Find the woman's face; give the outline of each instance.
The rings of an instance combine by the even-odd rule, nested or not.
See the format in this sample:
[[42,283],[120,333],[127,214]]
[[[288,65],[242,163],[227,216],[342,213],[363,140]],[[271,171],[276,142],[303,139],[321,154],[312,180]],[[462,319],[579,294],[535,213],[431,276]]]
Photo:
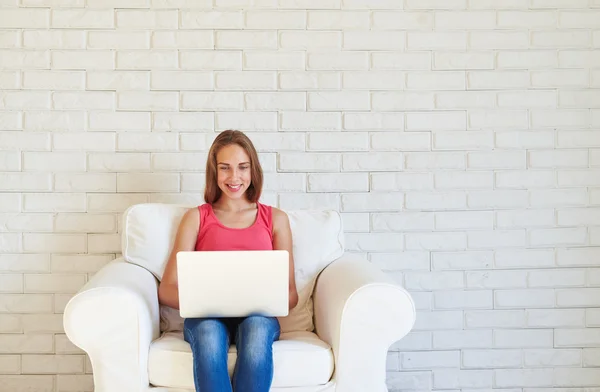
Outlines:
[[217,179],[218,185],[224,195],[232,199],[237,199],[242,197],[251,184],[251,165],[249,156],[243,148],[236,144],[230,144],[220,149],[216,155]]

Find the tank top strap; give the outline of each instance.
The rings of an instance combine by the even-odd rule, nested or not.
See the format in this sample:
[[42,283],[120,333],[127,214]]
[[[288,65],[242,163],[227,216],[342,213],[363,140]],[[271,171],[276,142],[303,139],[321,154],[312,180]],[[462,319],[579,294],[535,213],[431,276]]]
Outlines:
[[211,206],[207,203],[205,203],[199,206],[198,206],[200,217],[200,229],[201,231],[202,227],[206,227],[212,218],[209,208],[210,210]]
[[272,207],[261,203],[257,202],[258,214],[257,219],[268,229],[269,233],[272,233],[273,229],[272,216]]

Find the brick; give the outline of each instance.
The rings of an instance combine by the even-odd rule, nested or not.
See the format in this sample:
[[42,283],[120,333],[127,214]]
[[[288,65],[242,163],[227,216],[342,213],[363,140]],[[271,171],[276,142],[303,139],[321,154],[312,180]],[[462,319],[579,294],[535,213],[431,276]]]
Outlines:
[[495,144],[497,148],[516,149],[552,148],[554,148],[555,133],[552,131],[536,131],[532,132],[526,131],[507,131],[505,132],[495,132]]
[[[23,274],[2,274],[0,277],[0,282],[2,285],[0,289],[0,293],[23,293]],[[21,332],[20,322],[17,318],[16,323],[12,321],[6,320],[11,324],[16,324],[13,328],[5,327],[6,329],[2,331],[5,332]]]
[[387,173],[383,172],[379,173],[371,173],[371,189],[377,191],[404,190],[413,190],[420,191],[433,189],[433,173]]
[[305,93],[297,92],[251,92],[244,94],[244,104],[246,110],[254,111],[291,110],[306,110],[307,102]]
[[403,89],[405,84],[404,80],[406,75],[402,72],[390,71],[382,71],[377,73],[369,72],[344,72],[342,75],[342,86],[347,89],[363,89],[374,90],[397,89]]
[[433,312],[418,312],[413,331],[434,330],[463,330],[463,311],[435,311]]
[[547,151],[531,151],[529,154],[529,167],[548,168],[575,167],[587,167],[589,164],[588,150],[549,150]]
[[[84,351],[83,351],[72,343],[67,337],[66,335],[62,334],[54,334],[54,341],[56,354],[84,354]],[[57,296],[60,294],[56,294]]]
[[15,70],[16,71],[0,71],[0,88],[5,89],[18,89],[20,82],[20,72]]
[[46,9],[32,9],[14,8],[16,9],[5,8],[0,16],[0,28],[4,29],[9,28],[46,28],[50,27],[50,10]]
[[104,31],[90,31],[88,34],[88,48],[97,49],[149,49],[150,45],[149,40],[149,35],[145,32],[126,32]]
[[531,73],[531,83],[533,87],[549,88],[572,87],[587,87],[588,85],[589,78],[587,70],[572,70],[566,69],[562,70],[558,69],[553,69],[551,70],[533,70]]
[[60,213],[56,215],[54,222],[55,226],[55,231],[60,232],[84,232],[88,233],[107,232],[116,232],[117,227],[115,217],[114,215],[90,214],[78,214]]
[[207,153],[154,153],[151,157],[151,165],[155,172],[172,171],[200,171],[206,169]]
[[17,152],[8,152],[0,151],[0,171],[21,171],[21,153]]
[[52,12],[52,28],[82,28],[86,29],[107,28],[114,28],[114,11],[109,9],[104,10],[88,9],[54,9]]
[[[36,109],[50,109],[50,93],[43,91],[7,91],[0,94],[0,109],[9,110]],[[53,93],[57,95],[61,93]]]
[[522,367],[523,361],[523,353],[521,350],[513,349],[508,349],[504,350],[500,349],[494,350],[464,350],[462,353],[462,365],[467,369],[493,369]]
[[441,32],[435,31],[437,32],[407,32],[407,48],[411,50],[465,50],[467,46],[467,36],[466,32]]
[[408,112],[406,115],[406,127],[407,131],[453,131],[466,130],[467,124],[466,113],[463,111],[438,111],[434,112]]
[[525,169],[527,164],[527,157],[525,151],[494,151],[492,152],[473,152],[467,154],[467,167],[471,169]]
[[553,91],[538,91],[528,90],[530,91],[508,92],[500,92],[497,94],[498,106],[502,108],[555,108],[557,105],[557,94]]
[[600,107],[600,98],[598,98],[598,90],[562,90],[559,94],[559,106],[569,108],[585,108]]
[[[85,128],[85,113],[72,111],[61,111],[56,110],[52,111],[31,111],[25,112],[25,120],[22,128],[27,131],[83,131]],[[43,133],[36,133],[37,137],[41,137]],[[34,140],[36,137],[31,136]]]
[[[177,112],[173,113],[163,112],[158,112],[153,114],[152,125],[152,131],[173,131],[177,132],[182,131],[211,131],[215,128],[214,113],[198,112]],[[232,118],[237,115],[233,113],[228,113],[227,116]],[[135,116],[142,116],[142,113],[136,113]],[[255,113],[257,114],[252,113],[258,117],[261,114]],[[246,129],[246,127],[242,127],[242,129]],[[219,114],[217,114],[218,119]],[[227,127],[222,128],[227,129]]]
[[473,9],[524,9],[528,8],[526,4],[518,0],[468,0],[468,8]]
[[209,134],[199,133],[181,133],[179,136],[179,147],[181,151],[197,151],[204,152],[208,150],[213,140],[213,136]]
[[378,133],[371,133],[371,150],[392,151],[397,151],[401,150],[406,151],[428,151],[431,147],[431,137],[429,133],[425,132],[382,132]]
[[16,50],[0,49],[0,67],[5,71],[11,69],[46,69],[50,68],[50,54],[48,51],[38,50],[18,51]]
[[153,31],[151,37],[151,44],[152,48],[161,49],[210,49],[214,48],[213,35],[212,31],[209,30],[205,31],[198,30],[192,31],[159,31]]
[[556,9],[565,8],[587,8],[589,4],[587,0],[567,0],[569,1],[561,0],[531,0],[531,8],[552,8]]
[[23,48],[40,49],[85,49],[86,45],[85,31],[69,30],[25,30],[23,33]]
[[559,68],[590,68],[595,66],[600,60],[600,54],[598,51],[590,50],[563,50],[559,52]]
[[284,90],[339,90],[341,87],[341,79],[340,75],[336,73],[314,72],[301,71],[295,72],[284,72],[279,72],[279,89]]
[[435,95],[435,107],[442,109],[463,109],[486,108],[492,108],[496,106],[496,96],[493,92],[473,91],[466,91],[458,92],[451,91],[447,92],[437,92]]
[[57,92],[53,93],[52,98],[53,104],[55,109],[70,110],[91,110],[95,109],[100,110],[114,110],[114,104],[115,98],[112,92],[81,91],[83,92]]
[[531,170],[519,171],[509,170],[511,171],[499,171],[495,173],[495,185],[497,189],[524,189],[547,188],[555,187],[556,183],[556,175],[554,171]]
[[532,190],[530,193],[530,202],[532,206],[541,207],[579,206],[587,204],[587,194],[585,190],[571,189],[555,189],[553,190]]
[[[308,92],[307,106],[309,110],[370,110],[370,99],[369,92],[365,91],[343,91],[339,92]],[[303,94],[299,94],[297,100],[299,102],[289,109],[305,110],[304,105],[304,98]],[[302,100],[302,106],[300,103]]]
[[175,174],[167,173],[117,173],[117,192],[179,192],[179,176]]
[[459,366],[460,362],[460,351],[456,350],[457,351],[441,351],[419,352],[405,352],[401,353],[401,363],[402,369],[416,369],[445,368],[454,368]]
[[279,202],[280,208],[285,209],[299,208],[300,209],[313,209],[322,208],[339,210],[339,196],[331,193],[311,193],[307,194],[295,193],[279,193]]
[[185,110],[193,110],[197,109],[218,111],[219,110],[236,110],[241,111],[243,107],[243,94],[235,92],[181,92],[181,98],[180,109]]
[[524,288],[527,284],[527,271],[471,271],[473,272],[466,272],[467,288],[490,289]]
[[447,1],[441,0],[407,0],[405,3],[405,9],[431,9],[435,10],[444,9],[466,9],[466,0],[451,0]]
[[554,211],[550,209],[532,209],[530,210],[508,210],[496,212],[496,224],[498,228],[518,228],[541,227],[550,227],[554,225]]
[[408,72],[407,75],[406,87],[410,90],[465,90],[465,73],[460,71],[444,71],[422,72],[415,71],[413,72]]
[[116,173],[58,173],[54,175],[54,190],[60,192],[116,192]]
[[78,152],[25,152],[23,155],[23,171],[41,171],[46,172],[50,171],[54,172],[77,171],[85,171],[86,165],[86,157],[84,153]]
[[178,55],[177,51],[169,50],[132,51],[130,50],[122,50],[116,52],[116,68],[122,70],[146,70],[151,69],[155,70],[164,69],[172,69],[177,67],[177,59]]
[[549,387],[553,385],[552,379],[553,379],[553,369],[502,369],[500,370],[496,370],[496,385],[501,386],[502,388],[519,386],[532,387]]
[[463,30],[494,29],[496,22],[496,13],[493,11],[435,11],[435,30]]
[[463,331],[435,331],[433,334],[433,347],[436,349],[454,349],[485,348],[492,346],[492,330],[465,330]]
[[342,121],[340,113],[332,112],[285,112],[281,114],[280,130],[285,131],[305,130],[312,131],[340,130]]
[[186,29],[240,29],[244,27],[244,14],[240,11],[207,11],[185,10],[181,10],[181,28]]
[[[40,232],[48,232],[53,231],[53,216],[50,214],[20,214],[14,213],[6,214],[2,213],[0,216],[0,231],[15,232],[31,231]],[[5,286],[9,287],[10,282]]]
[[570,328],[572,329],[555,329],[555,347],[596,347],[600,341],[600,329],[596,328],[576,329]]
[[369,57],[367,52],[352,51],[337,52],[333,51],[328,53],[317,53],[315,52],[307,54],[307,70],[328,70],[332,71],[337,70],[367,70],[369,66]]
[[327,30],[365,29],[368,29],[370,24],[369,17],[369,13],[366,11],[308,11],[307,16],[308,23],[307,24],[308,29]]
[[431,389],[431,373],[426,371],[420,371],[422,372],[415,371],[417,372],[401,372],[389,373],[389,375],[386,379],[386,383],[389,383],[390,388],[397,388],[404,389],[408,388],[415,389]]
[[342,9],[387,9],[402,8],[403,4],[395,0],[342,0]]
[[146,111],[177,111],[179,103],[179,94],[176,92],[138,92],[133,91],[129,92],[120,92],[117,96],[117,110]]
[[586,31],[533,31],[531,37],[531,46],[534,48],[579,48],[577,47],[586,48],[591,45],[591,35]]
[[558,147],[565,148],[579,148],[600,147],[600,136],[597,132],[589,131],[574,131],[571,130],[567,131],[558,131],[557,136]]
[[[191,9],[196,8],[205,9],[213,7],[213,1],[207,0],[151,0],[151,8],[187,8]],[[243,0],[217,0],[217,5],[225,7],[230,4],[227,3],[234,3],[238,5],[237,3],[243,3]],[[145,5],[148,0],[137,0],[139,1],[143,1]],[[107,0],[95,0],[102,2]]]
[[[245,131],[273,131],[277,130],[277,113],[245,112],[234,113],[227,112],[225,113],[216,113],[215,127],[219,129],[241,129]],[[195,129],[191,126],[190,130]]]
[[342,37],[341,32],[331,31],[333,32],[315,31],[281,31],[279,34],[279,45],[281,49],[301,50],[326,49],[341,49],[342,45]]
[[355,252],[371,252],[369,251],[396,252],[404,249],[404,242],[402,234],[394,233],[372,233],[368,235],[364,233],[349,233],[347,239],[347,245],[349,250]]
[[263,132],[252,135],[253,142],[256,148],[259,152],[266,151],[276,152],[277,151],[304,151],[306,146],[306,135],[303,133],[281,133],[277,132],[271,133],[261,133]]
[[432,254],[432,270],[454,270],[477,269],[488,269],[492,267],[493,263],[493,252],[489,251],[468,251],[462,252],[437,252]]
[[342,48],[345,50],[401,50],[405,48],[406,37],[404,32],[400,32],[396,31],[392,32],[388,31],[384,32],[376,31],[360,31],[348,30],[343,32],[342,41]]
[[23,211],[30,212],[81,212],[85,211],[85,195],[81,194],[43,193],[33,193],[29,194],[25,194],[23,200]]
[[[211,71],[224,70],[242,70],[242,51],[220,51],[198,50],[196,51],[180,51],[179,65],[181,69],[188,70],[207,70]],[[170,68],[175,68],[175,66],[171,66]]]
[[0,373],[5,374],[21,374],[21,355],[0,355]]
[[[174,29],[178,28],[178,10],[127,10],[119,9],[115,11],[116,26],[120,29]],[[182,18],[182,28],[184,22],[183,13]]]
[[470,49],[495,49],[499,50],[506,49],[512,49],[529,48],[529,36],[527,31],[507,31],[497,30],[495,31],[472,31],[468,33],[468,44]]
[[11,391],[26,391],[27,389],[34,388],[34,390],[41,392],[53,392],[54,376],[50,375],[0,375],[0,381],[4,387]]
[[22,86],[24,89],[49,90],[80,90],[84,89],[85,83],[85,75],[82,71],[74,72],[52,71],[35,71],[24,71],[22,78]]
[[0,33],[0,48],[13,49],[17,48],[21,46],[21,37],[22,33],[17,30],[5,30]]
[[585,309],[531,309],[526,311],[527,315],[527,326],[530,327],[553,328],[568,327],[578,327],[583,328],[585,319]]
[[[369,213],[342,213],[341,215],[343,223],[344,230],[348,232],[364,232],[369,230],[370,223],[369,220]],[[313,181],[313,184],[318,184],[319,178],[310,180],[310,176],[308,181]],[[376,265],[381,266],[376,259],[375,261],[371,259]],[[328,182],[330,180],[322,177],[324,182]],[[364,189],[360,189],[357,191],[361,191]],[[342,189],[344,190],[339,191],[346,191],[346,189]],[[309,190],[310,188],[310,182],[309,183]]]
[[378,211],[394,211],[401,210],[403,207],[404,198],[402,193],[388,192],[386,193],[359,193],[343,194],[341,197],[341,203],[342,211],[347,212]]
[[425,52],[404,53],[394,52],[373,52],[371,55],[371,69],[376,70],[431,70],[431,53]]
[[387,171],[402,170],[403,164],[403,154],[395,152],[381,152],[377,153],[348,153],[342,155],[342,171]]
[[528,195],[526,190],[485,190],[483,191],[473,191],[468,194],[468,205],[472,208],[488,208],[492,209],[521,208],[528,206]]
[[0,174],[0,190],[15,192],[22,191],[51,191],[51,174],[47,173],[13,173],[7,172]]
[[556,13],[549,11],[498,11],[497,20],[498,27],[505,28],[535,28],[552,27],[556,25],[557,21]]
[[340,168],[341,159],[339,154],[317,153],[279,153],[278,170],[286,172],[292,171],[305,172],[338,172]]
[[[404,11],[400,12],[396,11],[374,11],[372,14],[372,28],[379,30],[431,30],[433,27],[433,17],[432,13],[424,12],[408,12]],[[346,26],[349,28],[356,28],[354,27]]]
[[215,32],[215,47],[219,49],[277,49],[277,33],[274,31],[232,31],[223,30]]
[[406,248],[410,250],[429,250],[433,251],[446,250],[463,250],[467,248],[467,237],[462,233],[449,233],[437,232],[435,233],[411,233],[406,235]]
[[245,29],[252,29],[305,29],[307,26],[307,12],[298,10],[278,10],[274,11],[266,10],[253,10],[245,12]]
[[600,290],[593,288],[572,288],[570,289],[560,289],[556,290],[556,302],[558,307],[566,307],[570,308],[575,307],[597,307],[599,302],[597,296]]
[[306,191],[306,175],[301,173],[264,173],[265,178],[264,189],[267,191],[277,191],[288,192],[299,191],[303,192]]
[[437,212],[435,215],[435,221],[436,229],[443,230],[477,229],[493,229],[494,219],[493,212],[489,211],[466,211],[464,212]]
[[23,233],[23,248],[25,252],[38,252],[61,253],[85,253],[87,248],[87,242],[85,234],[46,234],[38,233],[34,234],[30,233]]
[[377,213],[371,214],[372,218],[372,231],[396,232],[403,231],[412,231],[433,230],[434,226],[434,214],[429,212],[424,213],[418,212],[403,212],[401,213]]
[[556,228],[554,229],[537,229],[530,231],[530,237],[529,241],[532,246],[541,246],[580,245],[585,245],[588,231],[584,228]]
[[516,329],[514,330],[506,329],[495,330],[494,337],[494,347],[511,348],[551,348],[553,345],[553,330],[545,329],[532,330]]
[[410,192],[406,194],[406,209],[429,210],[462,209],[466,207],[466,196],[464,192],[456,191],[448,191],[444,192]]
[[[117,154],[99,153],[90,153],[88,160],[88,171],[95,171],[122,172],[134,171],[136,172],[145,171],[150,171],[150,153],[121,153]],[[159,145],[166,142],[165,140],[160,140],[156,143]],[[148,149],[148,145],[144,145],[144,149]]]
[[88,247],[90,253],[117,253],[121,251],[121,235],[117,234],[88,234]]
[[146,71],[95,71],[91,70],[86,72],[87,79],[86,84],[87,89],[92,90],[112,90],[116,91],[123,90],[147,90],[149,87],[150,73]]
[[435,173],[435,187],[442,190],[451,189],[455,189],[459,190],[466,189],[491,189],[493,186],[493,172],[456,172],[443,172]]
[[561,270],[546,270],[544,271],[531,271],[528,276],[528,286],[531,287],[576,287],[584,286],[586,282],[586,275],[584,270],[571,270],[567,271]]
[[4,213],[9,212],[20,212],[20,205],[21,195],[17,193],[4,193],[0,195],[0,212]]
[[[84,132],[86,133],[55,133],[53,136],[53,149],[55,154],[59,151],[115,151],[115,134],[111,133],[99,133],[97,134]],[[80,163],[78,167],[82,167]],[[73,170],[77,167],[76,165]]]
[[435,309],[491,309],[493,305],[493,295],[491,290],[487,291],[442,291],[434,293],[434,305]]
[[494,69],[494,57],[492,53],[488,52],[476,52],[450,53],[439,52],[434,54],[433,70],[461,70],[484,69]]
[[116,212],[120,213],[125,211],[129,207],[135,204],[145,203],[148,202],[148,195],[131,193],[133,194],[91,194],[87,196],[88,212]]
[[63,391],[93,391],[94,386],[93,381],[93,375],[57,375],[57,389]]
[[451,169],[466,169],[464,154],[451,152],[420,152],[418,153],[406,153],[406,168],[413,170],[428,170]]
[[501,90],[520,89],[528,87],[530,83],[529,73],[527,71],[517,70],[499,70],[489,71],[484,70],[480,71],[467,71],[467,88],[470,90]]
[[433,386],[437,389],[483,388],[492,388],[494,374],[492,370],[465,370],[450,369],[446,370],[433,370]]
[[151,119],[149,113],[121,112],[90,112],[88,115],[89,129],[95,131],[141,131],[150,130],[150,125]]
[[[79,275],[69,274],[61,274],[53,273],[52,275],[42,274],[39,275],[35,274],[31,274],[25,275],[25,292],[36,293],[76,293],[85,283],[86,278],[84,274]],[[55,332],[62,332],[60,331],[52,331]]]
[[23,374],[59,374],[82,373],[84,369],[84,360],[83,356],[67,355],[23,355],[22,360],[22,370]]
[[[431,92],[401,92],[397,91],[391,92],[378,92],[376,91],[372,93],[372,106],[373,110],[382,111],[418,110],[427,109],[433,109],[434,105],[434,94]],[[425,113],[413,113],[413,117],[425,117]],[[436,112],[427,112],[427,118]],[[444,112],[437,115],[439,116],[444,116]],[[460,116],[460,112],[456,114]]]
[[[361,132],[315,132],[313,133],[309,133],[307,142],[308,151],[365,151],[369,149],[369,139],[368,134]],[[304,149],[303,145],[298,149]],[[273,143],[270,140],[269,143]]]
[[573,170],[569,171],[558,171],[558,185],[561,187],[569,187],[592,186],[598,186],[600,183],[600,173],[596,170]]
[[243,66],[245,70],[305,70],[305,56],[304,52],[297,51],[283,52],[272,52],[252,51],[244,52]]

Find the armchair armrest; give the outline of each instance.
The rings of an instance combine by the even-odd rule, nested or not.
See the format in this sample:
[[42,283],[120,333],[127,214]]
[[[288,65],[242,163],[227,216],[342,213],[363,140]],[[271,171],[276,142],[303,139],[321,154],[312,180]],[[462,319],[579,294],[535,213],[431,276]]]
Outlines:
[[65,331],[69,339],[88,354],[93,368],[95,392],[132,392],[145,391],[148,387],[148,356],[150,343],[159,336],[159,308],[157,291],[158,283],[154,275],[142,267],[126,262],[121,258],[104,266],[68,303],[65,309],[63,318]]
[[332,347],[335,360],[334,378],[339,392],[387,392],[386,379],[386,361],[388,348],[411,331],[416,317],[414,302],[407,291],[395,283],[380,270],[365,260],[349,253],[345,254],[329,265],[320,275],[317,281],[314,294],[314,313],[316,334]]

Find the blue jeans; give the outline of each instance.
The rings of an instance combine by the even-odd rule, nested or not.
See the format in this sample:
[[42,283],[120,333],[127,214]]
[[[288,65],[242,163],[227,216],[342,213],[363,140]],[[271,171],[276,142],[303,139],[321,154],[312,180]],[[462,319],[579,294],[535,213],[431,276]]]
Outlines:
[[[193,370],[196,392],[229,392],[233,390],[237,392],[269,392],[273,376],[273,357],[272,344],[280,337],[280,325],[276,318],[260,316],[250,316],[243,318],[188,318],[184,320],[184,339],[190,344],[193,356]],[[237,350],[237,358],[232,379],[230,382],[227,366],[227,356],[231,337],[234,337]]]

